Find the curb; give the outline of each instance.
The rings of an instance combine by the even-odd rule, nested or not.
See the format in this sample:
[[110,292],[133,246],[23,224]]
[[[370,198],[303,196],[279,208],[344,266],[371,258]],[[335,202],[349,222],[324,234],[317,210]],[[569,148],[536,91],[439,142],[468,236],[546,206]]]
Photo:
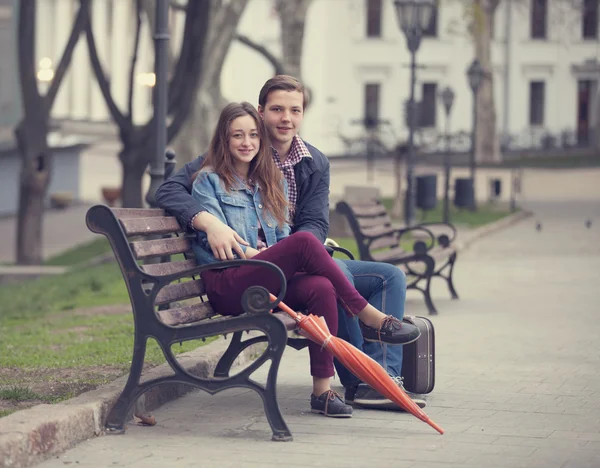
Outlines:
[[[66,401],[54,405],[43,404],[0,418],[0,468],[24,468],[64,452],[84,440],[103,435],[103,430],[108,411],[114,404],[125,385],[128,374],[110,383]],[[203,377],[208,377],[229,344],[226,340],[221,339],[200,348],[177,356],[178,362],[191,373]],[[150,411],[195,389],[183,384],[165,384],[154,387],[144,394],[146,409]],[[143,372],[142,380],[172,375],[170,366],[166,363]],[[251,360],[259,345],[248,347],[236,360],[235,365],[243,365]]]
[[532,216],[534,212],[523,210],[498,220],[492,223],[487,224],[475,229],[467,235],[465,240],[456,242],[454,246],[457,251],[463,251],[467,249],[475,242],[483,237],[511,226],[522,220]]

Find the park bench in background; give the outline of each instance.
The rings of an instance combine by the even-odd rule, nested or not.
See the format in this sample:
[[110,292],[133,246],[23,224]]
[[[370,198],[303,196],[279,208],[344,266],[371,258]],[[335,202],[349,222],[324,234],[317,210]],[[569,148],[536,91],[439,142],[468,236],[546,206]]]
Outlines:
[[[357,202],[339,201],[336,206],[336,212],[346,218],[357,244],[361,260],[383,262],[399,266],[407,275],[409,289],[417,289],[423,293],[426,305],[430,314],[438,314],[429,293],[432,278],[438,276],[445,279],[452,298],[458,298],[453,282],[453,270],[457,255],[452,245],[456,235],[456,230],[453,225],[442,223],[426,223],[407,228],[395,228],[385,207],[380,200],[367,198]],[[415,241],[411,252],[402,246],[403,238]],[[432,230],[440,231],[437,239]]]
[[[288,331],[295,329],[295,322],[285,314],[279,313],[274,314],[266,313],[270,307],[266,290],[258,287],[250,287],[241,299],[245,313],[236,317],[218,316],[204,297],[205,291],[198,273],[211,269],[247,265],[262,265],[277,272],[282,283],[279,299],[283,298],[286,290],[285,277],[278,267],[268,262],[253,260],[236,260],[198,267],[191,248],[191,241],[181,228],[176,218],[167,215],[161,209],[112,209],[103,205],[96,205],[89,209],[86,218],[88,228],[93,232],[105,235],[109,240],[119,265],[130,296],[135,326],[134,347],[129,377],[125,387],[107,418],[106,427],[109,432],[122,433],[127,419],[137,399],[145,392],[156,385],[168,383],[189,384],[213,394],[231,387],[245,387],[257,391],[263,400],[265,412],[273,433],[273,440],[291,440],[292,436],[281,414],[276,397],[276,380],[280,361],[286,344],[300,350],[307,345],[307,340],[300,338],[288,338]],[[172,346],[183,341],[210,337],[233,332],[231,343],[219,361],[212,377],[202,378],[190,374],[179,364],[172,351]],[[150,337],[156,339],[174,373],[172,376],[158,378],[140,383],[147,342]],[[267,341],[270,345],[247,368],[232,377],[228,375],[237,356],[250,345]],[[264,386],[251,379],[251,374],[267,360],[271,360],[268,376]],[[265,334],[242,339],[243,331],[258,330]],[[156,259],[159,263],[139,264],[149,259]]]

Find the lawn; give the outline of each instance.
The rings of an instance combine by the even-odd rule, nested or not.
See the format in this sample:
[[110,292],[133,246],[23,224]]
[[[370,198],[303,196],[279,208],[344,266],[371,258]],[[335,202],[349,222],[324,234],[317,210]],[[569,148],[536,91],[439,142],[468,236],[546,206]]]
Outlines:
[[[128,371],[132,353],[133,339],[133,319],[130,309],[128,295],[119,270],[115,262],[91,267],[81,267],[59,276],[50,276],[23,283],[0,286],[0,400],[0,416],[36,403],[60,401],[112,380]],[[155,366],[165,361],[159,348],[153,340],[148,347],[145,363],[149,366]],[[203,344],[199,339],[173,347],[177,353],[193,349]],[[80,263],[87,256],[73,250],[69,255]],[[81,248],[96,255],[98,250],[87,245]]]

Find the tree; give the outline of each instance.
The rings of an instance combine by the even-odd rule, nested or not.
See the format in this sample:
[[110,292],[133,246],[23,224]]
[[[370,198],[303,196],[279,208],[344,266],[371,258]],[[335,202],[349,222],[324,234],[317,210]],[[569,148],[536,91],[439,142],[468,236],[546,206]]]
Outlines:
[[17,264],[40,264],[42,260],[42,234],[44,211],[44,204],[52,169],[52,154],[47,142],[50,115],[54,102],[71,61],[74,49],[83,30],[89,22],[90,0],[82,0],[66,44],[53,77],[45,94],[40,93],[36,79],[35,50],[36,0],[20,0],[18,10],[18,34],[17,39],[18,71],[23,112],[22,119],[15,128],[15,135],[21,159],[19,186],[19,205],[18,209],[16,258]]
[[209,32],[208,47],[211,51],[210,62],[203,67],[201,83],[195,99],[194,109],[174,145],[180,163],[188,162],[205,151],[208,146],[221,109],[227,104],[221,92],[220,79],[223,64],[229,49],[231,41],[235,39],[257,52],[273,65],[274,74],[289,74],[300,78],[303,40],[307,11],[312,0],[288,1],[275,1],[275,8],[280,19],[281,30],[282,58],[278,58],[264,46],[255,42],[247,36],[236,33],[236,28],[249,0],[233,0],[228,3],[220,0],[213,3]]
[[190,161],[207,149],[220,112],[227,102],[222,95],[220,79],[223,65],[232,41],[236,34],[237,26],[249,0],[232,0],[228,2],[221,0],[213,0],[206,46],[210,54],[204,54],[199,87],[192,98],[194,103],[193,108],[182,130],[173,145],[180,164]]
[[[142,207],[142,177],[154,153],[155,137],[151,118],[144,125],[134,124],[133,113],[134,75],[137,58],[143,10],[142,0],[135,0],[136,19],[135,36],[128,77],[128,90],[127,109],[119,109],[110,91],[110,78],[103,68],[97,51],[94,34],[90,22],[86,24],[85,31],[92,68],[99,85],[104,100],[117,127],[122,146],[119,157],[123,169],[122,192],[123,205],[129,207]],[[204,58],[208,33],[208,28],[212,2],[204,1],[190,1],[184,6],[177,4],[170,9],[174,14],[183,8],[185,16],[183,35],[179,51],[173,64],[173,70],[169,84],[167,141],[171,141],[181,130],[192,108],[193,98],[201,79],[202,66],[206,66]]]

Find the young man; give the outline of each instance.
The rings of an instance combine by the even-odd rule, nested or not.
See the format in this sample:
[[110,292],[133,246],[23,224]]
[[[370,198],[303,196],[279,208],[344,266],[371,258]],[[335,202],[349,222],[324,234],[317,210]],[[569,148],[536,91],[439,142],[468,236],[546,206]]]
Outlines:
[[[258,111],[265,124],[271,140],[274,161],[283,173],[288,183],[289,204],[292,221],[292,232],[301,231],[311,232],[323,243],[326,238],[329,227],[329,161],[319,150],[304,141],[298,136],[303,120],[306,97],[305,89],[299,81],[288,75],[278,75],[268,80],[260,91]],[[235,254],[245,259],[240,244],[247,245],[246,241],[235,232],[207,212],[202,212],[198,204],[190,194],[192,189],[192,175],[198,170],[204,157],[200,156],[179,171],[160,186],[156,194],[157,204],[177,216],[181,224],[205,233],[214,255],[222,260],[233,259]],[[403,272],[391,264],[335,259],[338,265],[357,290],[369,303],[383,312],[401,320],[404,314],[406,283]],[[365,341],[358,320],[349,317],[340,308],[338,336],[348,341],[380,363],[401,386],[402,346],[389,346],[383,343]],[[345,403],[367,408],[400,408],[365,384],[361,383],[337,361],[336,367],[341,383],[345,386]],[[384,321],[381,330],[395,326],[392,321]],[[423,408],[425,401],[415,398],[415,402]]]

